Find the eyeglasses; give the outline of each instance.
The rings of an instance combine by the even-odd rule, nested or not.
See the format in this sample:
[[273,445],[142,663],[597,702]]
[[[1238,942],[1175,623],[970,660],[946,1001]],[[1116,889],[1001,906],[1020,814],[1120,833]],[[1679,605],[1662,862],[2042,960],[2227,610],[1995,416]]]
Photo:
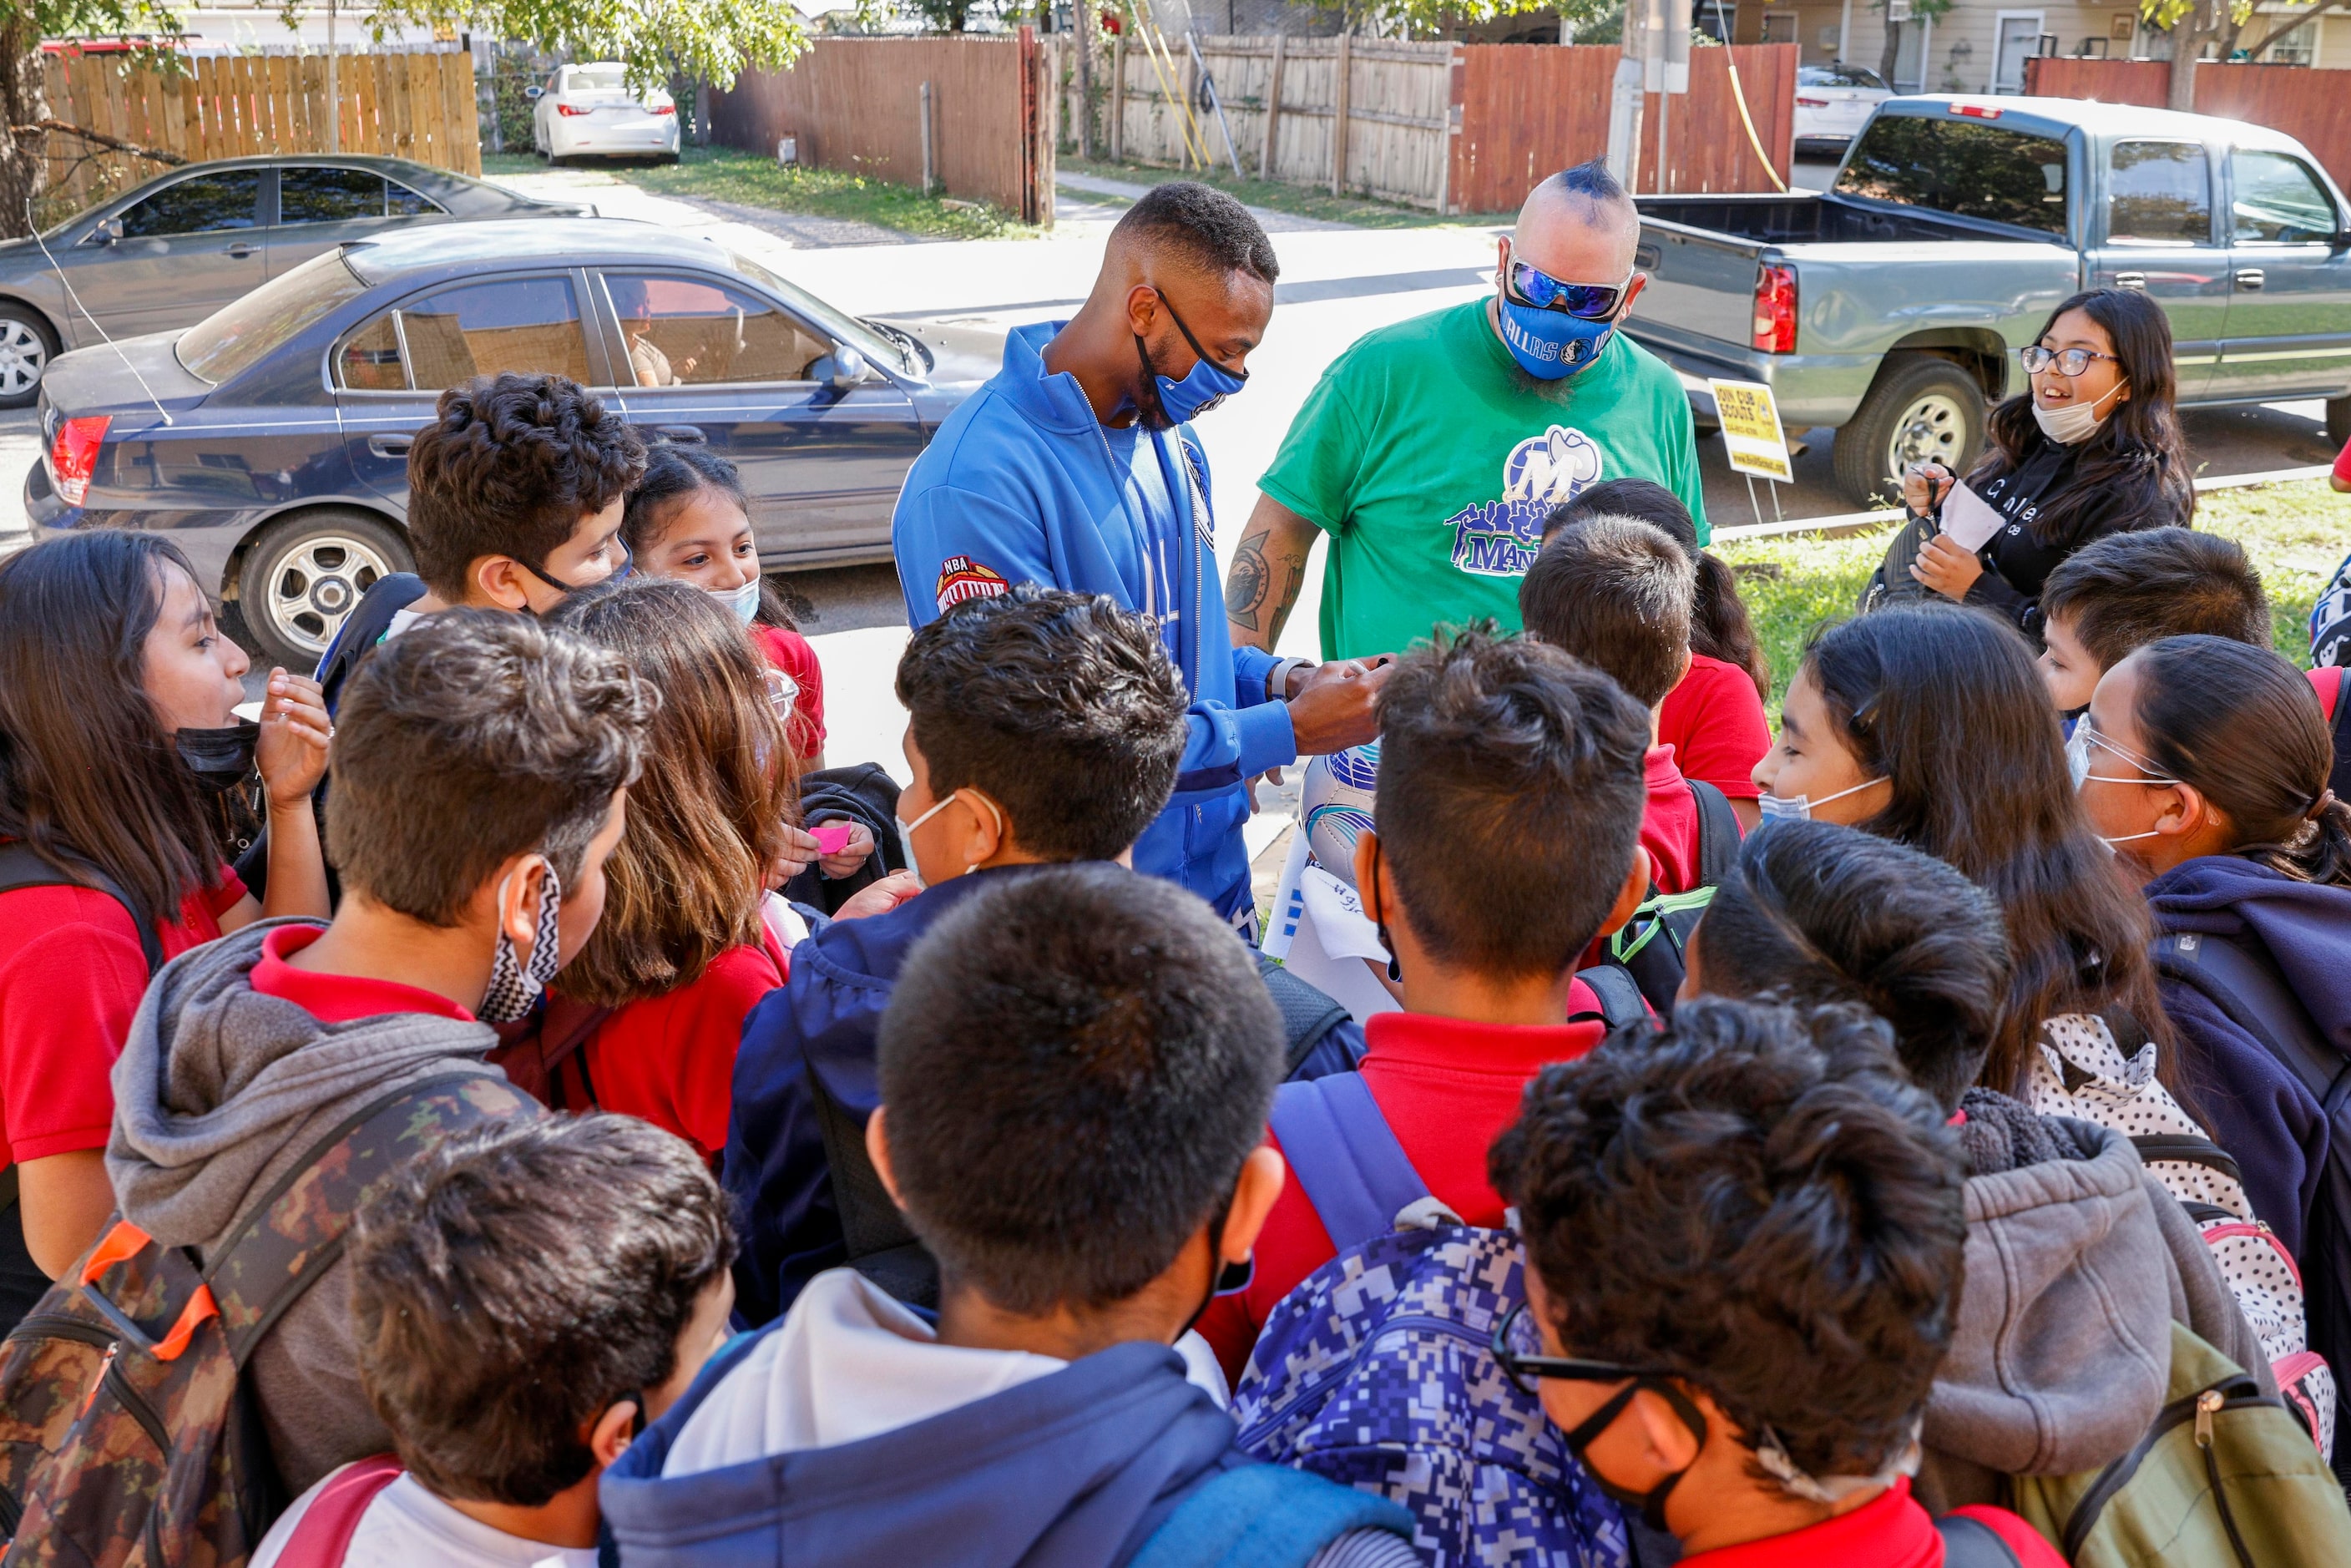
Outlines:
[[1534,308],[1554,310],[1583,319],[1601,320],[1614,314],[1631,281],[1630,274],[1622,285],[1611,286],[1565,282],[1555,278],[1531,265],[1513,258],[1507,273],[1508,287],[1519,299]]
[[2083,779],[2164,788],[2175,786],[2181,781],[2167,775],[2158,765],[2115,742],[2097,730],[2085,713],[2076,722],[2074,733],[2068,743],[2076,746],[2085,754],[2091,746],[2104,750],[2139,768],[2144,777],[2129,778],[2095,774],[2085,770]]
[[2056,351],[2034,343],[2019,350],[2020,361],[2028,372],[2039,373],[2054,366],[2058,372],[2068,378],[2076,378],[2085,373],[2092,361],[2102,360],[2121,363],[2116,356],[2075,347]]
[[1493,1358],[1515,1387],[1531,1396],[1538,1394],[1534,1382],[1544,1379],[1609,1384],[1624,1383],[1642,1379],[1665,1379],[1678,1375],[1664,1369],[1635,1367],[1608,1362],[1521,1353],[1510,1347],[1513,1332],[1528,1304],[1521,1300],[1496,1325],[1489,1346]]
[[762,682],[770,706],[779,725],[789,723],[795,710],[799,685],[792,676],[782,671],[770,668],[762,674]]

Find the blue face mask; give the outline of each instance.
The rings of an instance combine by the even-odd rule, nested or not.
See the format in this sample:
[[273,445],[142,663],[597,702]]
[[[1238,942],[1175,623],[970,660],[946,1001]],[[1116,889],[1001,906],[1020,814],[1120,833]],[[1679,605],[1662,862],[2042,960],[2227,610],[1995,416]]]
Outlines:
[[1582,371],[1597,361],[1616,329],[1614,321],[1594,321],[1518,302],[1503,292],[1498,300],[1501,338],[1515,361],[1531,376],[1544,380],[1559,380]]
[[1160,299],[1197,359],[1194,368],[1179,381],[1156,372],[1141,335],[1134,336],[1138,356],[1155,391],[1158,406],[1156,417],[1146,411],[1143,421],[1153,429],[1168,429],[1186,423],[1217,406],[1226,398],[1244,389],[1247,373],[1228,371],[1211,359],[1161,293]]

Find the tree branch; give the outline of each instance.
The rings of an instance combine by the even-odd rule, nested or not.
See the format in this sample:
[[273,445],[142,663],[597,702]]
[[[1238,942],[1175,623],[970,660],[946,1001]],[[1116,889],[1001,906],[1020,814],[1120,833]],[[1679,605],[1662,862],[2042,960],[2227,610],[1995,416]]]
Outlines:
[[16,138],[27,139],[47,134],[70,135],[106,149],[171,166],[185,165],[189,161],[182,155],[166,151],[143,147],[101,132],[53,119],[44,119],[32,124],[9,127],[10,134]]

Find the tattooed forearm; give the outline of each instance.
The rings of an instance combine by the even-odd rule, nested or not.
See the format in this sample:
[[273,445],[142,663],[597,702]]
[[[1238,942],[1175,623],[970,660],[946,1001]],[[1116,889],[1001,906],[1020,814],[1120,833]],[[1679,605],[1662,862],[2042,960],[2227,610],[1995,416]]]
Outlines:
[[1259,616],[1271,583],[1264,551],[1267,535],[1261,531],[1246,537],[1238,547],[1226,581],[1226,601],[1228,618],[1233,625],[1253,632],[1259,629]]
[[1234,557],[1226,582],[1227,611],[1235,644],[1270,649],[1275,645],[1301,590],[1316,527],[1270,498],[1261,495]]

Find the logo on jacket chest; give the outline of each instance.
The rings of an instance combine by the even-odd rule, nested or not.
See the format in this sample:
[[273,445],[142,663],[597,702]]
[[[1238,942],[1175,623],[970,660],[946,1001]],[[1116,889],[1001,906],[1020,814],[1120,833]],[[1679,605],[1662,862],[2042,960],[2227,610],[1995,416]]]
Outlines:
[[1540,550],[1543,521],[1551,510],[1600,479],[1604,465],[1601,451],[1582,431],[1552,424],[1543,434],[1518,442],[1503,463],[1501,500],[1466,507],[1446,521],[1455,535],[1451,563],[1457,570],[1484,577],[1521,577]]
[[941,564],[935,585],[937,611],[942,614],[955,605],[969,600],[1000,595],[1008,591],[1008,584],[999,573],[967,556],[958,555],[946,558]]

